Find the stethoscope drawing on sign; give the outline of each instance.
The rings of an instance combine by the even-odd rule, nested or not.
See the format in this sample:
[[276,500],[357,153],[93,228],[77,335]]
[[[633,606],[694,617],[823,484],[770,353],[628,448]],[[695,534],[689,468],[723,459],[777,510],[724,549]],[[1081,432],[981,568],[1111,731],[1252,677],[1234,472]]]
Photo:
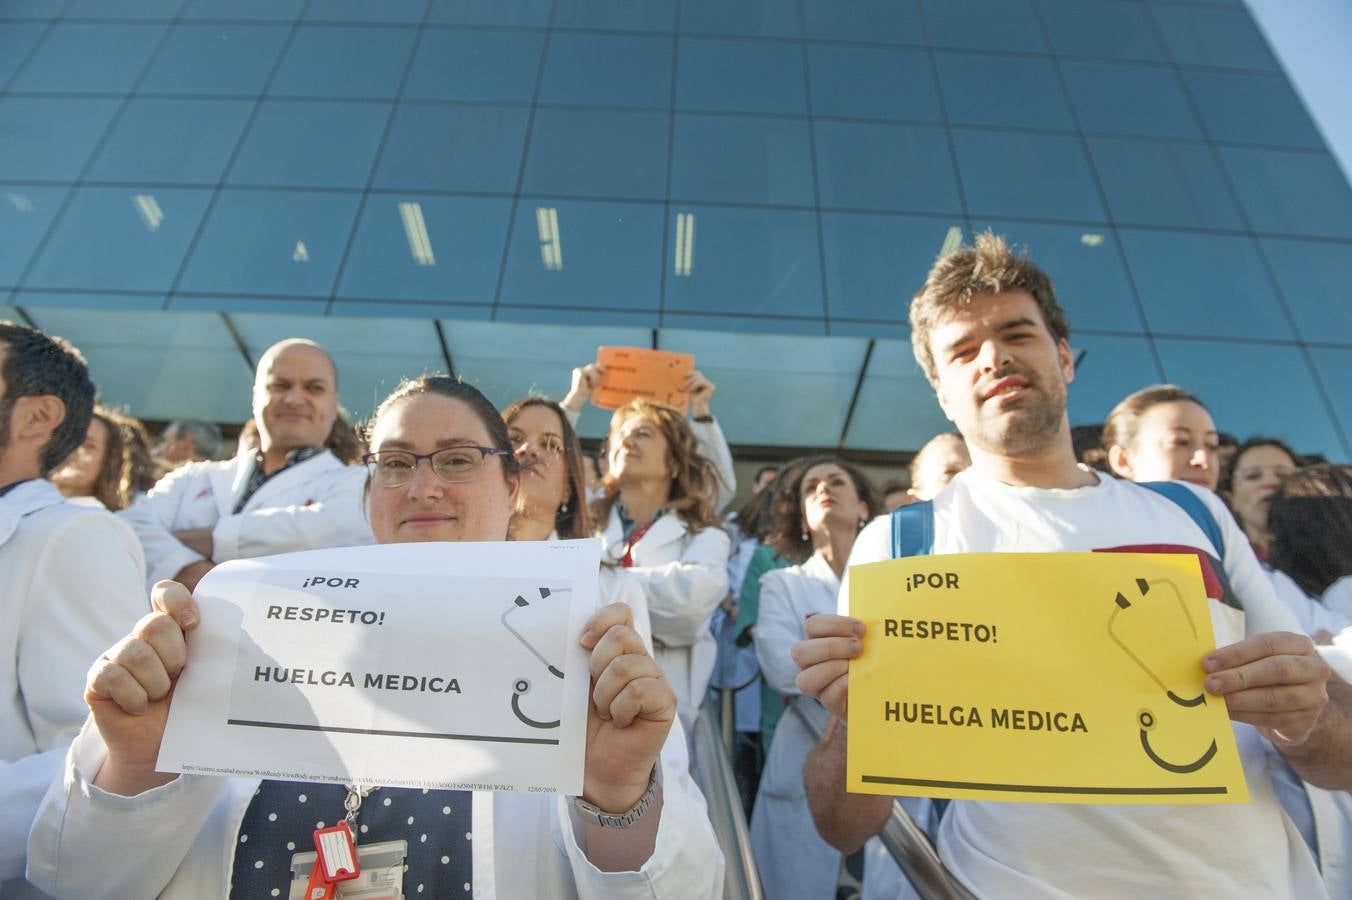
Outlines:
[[[508,621],[509,616],[521,609],[527,608],[531,603],[525,597],[518,595],[500,618],[503,627],[521,642],[527,649],[545,668],[549,674],[561,680],[565,677],[563,671],[552,663],[520,632]],[[525,677],[519,677],[514,680],[511,707],[512,711],[519,721],[532,728],[543,729],[557,728],[561,720],[545,721],[535,719],[525,714],[521,708],[521,697],[531,691],[531,681]],[[556,594],[571,594],[571,588],[555,588],[539,587],[538,592],[542,600]]]

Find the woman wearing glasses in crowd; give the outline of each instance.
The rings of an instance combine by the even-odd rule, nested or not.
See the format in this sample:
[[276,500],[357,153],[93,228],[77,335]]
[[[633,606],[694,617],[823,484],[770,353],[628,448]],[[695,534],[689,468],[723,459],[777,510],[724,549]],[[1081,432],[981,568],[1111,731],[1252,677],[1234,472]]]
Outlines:
[[720,527],[712,498],[717,477],[713,465],[699,452],[696,437],[685,417],[672,407],[637,399],[614,412],[606,438],[609,465],[605,492],[592,508],[602,542],[604,561],[626,570],[627,578],[641,586],[651,620],[655,657],[676,692],[681,722],[689,732],[710,680],[716,658],[716,643],[710,628],[711,616],[727,591],[728,534]]
[[[715,898],[721,894],[722,862],[698,791],[688,779],[683,735],[675,723],[675,695],[632,626],[628,608],[614,604],[596,612],[579,639],[592,667],[582,798],[379,788],[359,806],[357,845],[402,839],[409,844],[401,896],[527,898]],[[59,897],[268,898],[290,895],[292,853],[309,849],[317,822],[337,822],[352,794],[346,786],[157,773],[154,768],[174,679],[188,660],[184,636],[200,620],[197,608],[183,586],[161,581],[153,594],[154,611],[91,668],[86,697],[93,717],[72,749],[63,781],[52,788],[30,838],[30,876],[40,888]],[[445,377],[425,377],[403,384],[381,404],[370,427],[368,511],[377,542],[505,540],[520,487],[519,469],[501,416],[476,389]]]
[[1222,487],[1222,493],[1261,560],[1267,561],[1271,548],[1271,534],[1268,523],[1270,505],[1283,480],[1299,469],[1299,457],[1290,447],[1278,439],[1265,437],[1252,437],[1241,444],[1236,451]]

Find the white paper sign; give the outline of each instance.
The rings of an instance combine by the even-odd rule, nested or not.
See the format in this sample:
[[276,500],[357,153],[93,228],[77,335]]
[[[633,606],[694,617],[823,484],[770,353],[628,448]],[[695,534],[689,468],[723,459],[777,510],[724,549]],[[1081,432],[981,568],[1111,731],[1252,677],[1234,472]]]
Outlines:
[[188,638],[188,662],[174,693],[157,767],[160,771],[437,789],[508,790],[581,794],[589,681],[587,654],[577,643],[586,620],[597,607],[598,543],[586,540],[553,542],[415,543],[314,551],[224,563],[210,572],[194,591],[202,621]]

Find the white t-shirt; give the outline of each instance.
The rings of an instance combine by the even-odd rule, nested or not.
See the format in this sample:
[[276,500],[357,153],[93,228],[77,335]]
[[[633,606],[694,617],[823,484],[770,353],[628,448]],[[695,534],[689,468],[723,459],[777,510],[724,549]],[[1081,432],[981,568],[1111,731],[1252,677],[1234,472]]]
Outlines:
[[[1205,806],[1136,806],[954,802],[943,820],[938,840],[940,854],[951,871],[979,895],[998,897],[1252,896],[1318,898],[1326,892],[1310,853],[1280,807],[1265,767],[1263,738],[1251,726],[1236,724],[1234,728],[1251,795],[1250,804]],[[1101,475],[1097,486],[1056,490],[1009,486],[967,469],[934,499],[934,553],[1086,551],[1137,548],[1140,552],[1163,551],[1165,546],[1199,549],[1216,556],[1206,535],[1177,504],[1135,484]],[[1244,612],[1213,600],[1210,604],[1218,646],[1266,631],[1303,631],[1278,599],[1242,531],[1216,495],[1196,489],[1223,531],[1225,575]],[[860,533],[850,558],[851,566],[891,558],[891,519],[882,516]],[[839,602],[844,609],[848,595],[848,571]]]

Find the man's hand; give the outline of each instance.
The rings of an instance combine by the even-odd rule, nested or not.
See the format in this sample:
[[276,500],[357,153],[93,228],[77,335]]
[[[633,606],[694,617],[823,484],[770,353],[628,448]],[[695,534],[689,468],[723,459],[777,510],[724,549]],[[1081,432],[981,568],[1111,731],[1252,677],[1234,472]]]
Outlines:
[[626,604],[618,603],[603,607],[588,620],[579,643],[590,652],[591,692],[588,715],[583,799],[606,812],[620,814],[629,811],[642,797],[676,714],[676,695],[655,661],[648,654],[640,635],[633,628],[632,612]]
[[682,388],[689,394],[691,404],[690,411],[692,416],[702,417],[711,415],[710,408],[711,399],[716,390],[716,386],[699,371],[695,370],[687,377]]
[[212,558],[214,550],[213,528],[199,528],[197,529],[185,529],[174,532],[174,537],[181,543],[208,560]]
[[211,560],[207,559],[192,563],[184,567],[176,574],[172,580],[186,588],[190,594],[200,581],[215,565]]
[[155,765],[166,722],[170,696],[178,677],[187,662],[185,633],[196,627],[201,617],[190,593],[180,584],[161,580],[152,591],[153,612],[138,620],[131,633],[103,654],[89,671],[85,695],[95,725],[108,749],[108,756],[94,783],[111,792],[131,796],[173,780],[177,776],[155,772]]
[[803,694],[816,698],[833,714],[842,720],[846,720],[848,660],[858,657],[863,651],[862,639],[866,628],[862,621],[846,616],[818,614],[807,619],[805,625],[807,639],[794,645],[791,651],[791,657],[800,670],[795,683]]
[[570,390],[560,405],[564,408],[573,412],[580,412],[600,382],[604,369],[593,361],[592,363],[572,369]]
[[1300,746],[1310,737],[1328,702],[1327,683],[1333,672],[1317,653],[1310,638],[1295,633],[1274,632],[1254,636],[1214,651],[1203,659],[1206,692],[1225,699],[1231,720],[1252,724],[1278,746]]

